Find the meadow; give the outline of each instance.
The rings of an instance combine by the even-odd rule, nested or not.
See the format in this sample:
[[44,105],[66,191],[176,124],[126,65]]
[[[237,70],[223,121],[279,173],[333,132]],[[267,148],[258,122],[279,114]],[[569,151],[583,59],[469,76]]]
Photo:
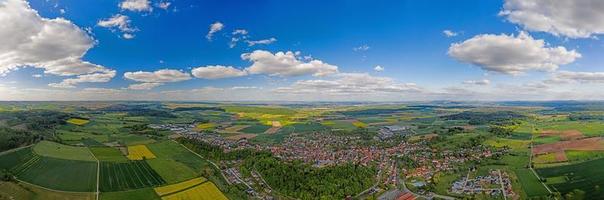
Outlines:
[[127,161],[128,159],[123,155],[121,151],[120,152],[117,148],[109,147],[91,147],[89,148],[93,155],[100,161]]
[[563,194],[571,192],[575,189],[579,189],[586,192],[586,199],[600,199],[604,198],[604,191],[598,188],[604,186],[604,175],[601,170],[604,169],[604,159],[598,159],[596,160],[588,161],[576,164],[553,167],[543,168],[537,170],[540,176],[546,178],[550,178],[563,176],[567,177],[567,181],[561,183],[561,181],[557,181],[553,183],[545,182]]
[[33,149],[35,153],[39,155],[44,156],[63,159],[73,160],[92,161],[96,161],[89,149],[85,147],[77,147],[46,141],[42,141],[35,145]]
[[79,192],[92,192],[96,190],[97,162],[86,161],[70,160],[47,157],[37,156],[40,158],[33,162],[28,162],[26,167],[16,174],[19,179],[27,182],[55,190]]

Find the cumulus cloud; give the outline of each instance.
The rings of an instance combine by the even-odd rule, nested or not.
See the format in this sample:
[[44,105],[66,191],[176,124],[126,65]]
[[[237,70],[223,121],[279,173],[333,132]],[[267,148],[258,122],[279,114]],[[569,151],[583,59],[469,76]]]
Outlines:
[[270,52],[262,50],[256,50],[251,53],[246,53],[241,55],[242,59],[252,62],[252,65],[245,69],[251,74],[266,74],[270,76],[297,76],[309,74],[316,76],[323,76],[338,73],[338,67],[324,62],[320,60],[309,60],[307,63],[298,59],[296,53],[291,51],[283,52],[278,52],[274,54]]
[[244,70],[240,70],[230,66],[212,65],[214,66],[207,66],[194,68],[191,73],[197,78],[208,79],[219,79],[224,78],[235,77],[246,76],[248,73]]
[[151,5],[149,0],[123,0],[119,5],[121,9],[133,11],[151,11],[152,9]]
[[114,70],[105,70],[107,71],[96,73],[79,75],[75,78],[71,78],[65,79],[58,83],[52,83],[48,84],[48,86],[58,88],[75,88],[76,85],[82,83],[94,83],[109,82],[116,75],[116,71]]
[[508,21],[518,24],[529,30],[547,32],[557,36],[561,35],[572,38],[585,38],[604,33],[604,11],[604,1],[598,0],[554,1],[546,0],[506,0],[504,4],[503,9],[498,15],[506,17]]
[[451,30],[444,30],[443,33],[446,37],[454,37],[458,35],[458,33]]
[[325,79],[301,80],[288,87],[281,87],[274,90],[276,92],[282,93],[305,94],[339,95],[367,95],[369,96],[377,94],[392,93],[415,92],[421,92],[421,89],[415,83],[400,83],[391,78],[385,77],[378,77],[363,73],[342,73],[334,75],[334,79]]
[[485,70],[507,74],[520,74],[529,71],[554,71],[561,65],[571,63],[582,56],[574,50],[569,51],[564,46],[550,47],[542,40],[537,40],[533,38],[525,32],[521,32],[516,36],[503,34],[499,35],[489,34],[483,34],[479,35],[460,43],[453,43],[448,50],[448,54],[459,61],[472,64],[480,67]]
[[381,72],[385,70],[384,67],[380,66],[381,65],[377,65],[372,69],[377,72]]
[[135,90],[149,90],[159,86],[163,85],[163,83],[140,83],[138,84],[133,84],[129,85],[128,89]]
[[123,33],[122,36],[126,39],[131,39],[135,37],[132,33],[137,31],[137,29],[132,27],[131,25],[131,21],[128,16],[123,15],[119,14],[116,14],[109,18],[100,20],[97,23],[98,26],[108,28],[113,31],[118,30]]
[[110,70],[100,65],[81,60],[87,51],[95,45],[95,40],[89,36],[86,32],[66,19],[60,18],[53,19],[43,18],[38,15],[37,11],[33,10],[26,1],[20,0],[6,0],[0,2],[0,41],[0,76],[3,76],[16,69],[27,66],[44,69],[44,73],[49,74],[63,76],[71,76],[98,73],[105,73]]
[[367,45],[366,44],[356,47],[353,48],[353,51],[366,51],[370,49],[371,48]]
[[483,80],[467,80],[462,82],[463,84],[470,85],[488,85],[490,84],[490,80],[486,79],[481,79]]
[[124,78],[138,82],[153,83],[159,83],[176,82],[183,81],[191,79],[191,77],[188,73],[182,72],[178,70],[166,69],[156,71],[152,72],[136,71],[138,72],[128,72],[124,73]]
[[273,38],[266,39],[260,40],[248,40],[244,41],[249,45],[247,46],[252,46],[260,44],[260,45],[264,45],[271,44],[277,41],[277,39],[273,37]]
[[224,24],[223,24],[220,22],[215,22],[209,26],[209,31],[206,36],[206,39],[207,37],[208,41],[211,41],[213,36],[215,33],[220,31],[224,28]]

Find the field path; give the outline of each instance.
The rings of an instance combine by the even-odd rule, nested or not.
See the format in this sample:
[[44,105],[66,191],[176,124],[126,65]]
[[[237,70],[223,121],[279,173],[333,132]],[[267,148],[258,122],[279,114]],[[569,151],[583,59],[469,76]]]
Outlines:
[[180,145],[184,148],[186,149],[197,156],[207,161],[213,165],[220,173],[225,181],[230,185],[232,185],[231,184],[226,176],[222,171],[219,166],[212,161],[208,159],[204,158],[204,157],[188,148],[182,144],[181,144],[174,140],[170,140]]
[[91,148],[87,148],[88,150],[92,155],[97,162],[97,171],[96,188],[96,200],[99,200],[99,196],[100,192],[99,188],[100,172],[100,161],[98,159],[90,149]]
[[544,187],[545,187],[550,194],[552,194],[552,192],[548,186],[543,182],[542,183],[541,179],[537,173],[534,169],[532,165],[533,155],[533,150],[534,136],[533,132],[535,129],[535,127],[533,123],[531,123],[532,128],[531,133],[531,140],[529,148],[529,161],[528,165],[530,170]]

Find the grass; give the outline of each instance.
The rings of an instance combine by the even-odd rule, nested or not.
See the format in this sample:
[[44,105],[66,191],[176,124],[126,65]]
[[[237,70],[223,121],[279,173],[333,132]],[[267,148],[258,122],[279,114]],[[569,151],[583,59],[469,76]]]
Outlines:
[[549,153],[547,154],[537,155],[533,158],[533,162],[542,164],[543,163],[552,163],[557,162],[557,160],[555,154],[556,153]]
[[604,123],[601,123],[601,121],[552,121],[550,122],[546,122],[539,124],[539,128],[542,130],[577,130],[581,131],[584,135],[589,136],[604,136]]
[[515,151],[528,151],[528,148],[530,141],[523,140],[519,140],[503,138],[491,138],[493,139],[486,140],[485,143],[486,144],[490,145],[497,148],[506,147],[506,146],[510,148]]
[[586,199],[600,199],[604,198],[604,191],[598,188],[604,186],[604,175],[601,170],[604,169],[604,159],[598,159],[596,160],[588,161],[576,164],[553,167],[538,169],[538,172],[542,177],[549,178],[564,176],[568,177],[568,181],[561,183],[546,183],[563,194],[571,192],[575,189],[579,189],[586,192]]
[[89,147],[90,150],[99,161],[126,161],[128,160],[118,149],[111,147]]
[[102,143],[104,142],[108,142],[109,138],[109,134],[98,134],[100,135],[89,133],[91,132],[78,132],[66,130],[62,130],[60,129],[56,131],[59,138],[64,141],[79,141],[86,138],[91,138],[97,141]]
[[131,160],[137,160],[152,159],[157,157],[144,145],[135,145],[133,146],[128,146],[128,153],[127,158]]
[[170,195],[162,197],[163,200],[180,200],[184,199],[195,200],[228,200],[224,194],[211,182],[207,182],[187,190]]
[[67,123],[73,124],[75,125],[82,126],[89,123],[90,121],[86,119],[76,118],[71,118],[67,120]]
[[555,143],[561,141],[561,140],[560,136],[546,136],[544,137],[536,137],[533,139],[535,144],[546,144]]
[[30,148],[26,148],[20,149],[16,151],[11,152],[0,155],[0,169],[10,170],[30,160],[34,157],[31,146]]
[[87,147],[76,147],[72,146],[64,145],[58,143],[46,141],[42,141],[35,145],[33,149],[35,153],[39,155],[44,156],[63,159],[73,160],[92,161],[96,161],[93,156],[90,152]]
[[263,133],[271,127],[266,125],[257,124],[255,125],[253,125],[242,129],[239,131],[245,133],[258,134]]
[[159,158],[157,159],[147,160],[147,162],[151,167],[153,169],[168,183],[174,183],[179,182],[190,179],[199,175],[195,171],[184,164],[171,159],[165,159]]
[[529,197],[545,196],[549,194],[549,193],[545,187],[541,184],[540,180],[536,177],[534,175],[530,170],[531,169],[515,169],[514,171],[516,175],[519,179],[521,186],[523,190],[527,195]]
[[95,162],[60,159],[48,157],[40,157],[38,156],[36,160],[26,163],[23,169],[16,173],[17,177],[22,180],[31,183],[52,189],[65,191],[84,192],[90,192],[95,191],[96,185],[97,163]]
[[208,163],[189,151],[185,149],[179,144],[173,141],[161,141],[163,142],[154,143],[147,146],[159,159],[169,159],[185,164],[196,172],[198,172],[202,170],[204,166],[208,166]]
[[332,121],[326,121],[322,123],[323,125],[328,126],[334,129],[348,130],[349,131],[353,130],[356,128],[350,120],[334,120]]
[[154,188],[155,193],[160,196],[163,196],[185,190],[192,187],[200,184],[206,181],[207,181],[207,179],[200,177],[178,183],[170,185]]
[[95,200],[95,193],[72,193],[52,191],[28,184],[24,183],[4,182],[0,182],[0,199],[31,200]]
[[139,189],[126,191],[112,192],[104,192],[100,194],[100,199],[103,200],[125,200],[123,199],[132,200],[158,200],[161,198],[160,197],[156,195],[152,188],[142,188],[144,189]]
[[568,161],[574,162],[579,161],[586,161],[600,158],[604,157],[604,151],[584,151],[572,150],[569,150],[565,151],[566,155]]
[[157,186],[165,183],[165,182],[158,173],[153,170],[145,161],[129,161],[125,162],[100,162],[100,190],[104,192],[122,191],[124,190],[137,189]]

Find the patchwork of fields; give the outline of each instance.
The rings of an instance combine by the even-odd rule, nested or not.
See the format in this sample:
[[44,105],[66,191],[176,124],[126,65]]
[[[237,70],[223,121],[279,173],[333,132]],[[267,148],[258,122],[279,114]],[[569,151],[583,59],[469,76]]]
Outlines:
[[104,192],[111,191],[119,191],[157,186],[166,183],[160,175],[152,169],[146,161],[129,161],[125,162],[100,162],[100,190]]

